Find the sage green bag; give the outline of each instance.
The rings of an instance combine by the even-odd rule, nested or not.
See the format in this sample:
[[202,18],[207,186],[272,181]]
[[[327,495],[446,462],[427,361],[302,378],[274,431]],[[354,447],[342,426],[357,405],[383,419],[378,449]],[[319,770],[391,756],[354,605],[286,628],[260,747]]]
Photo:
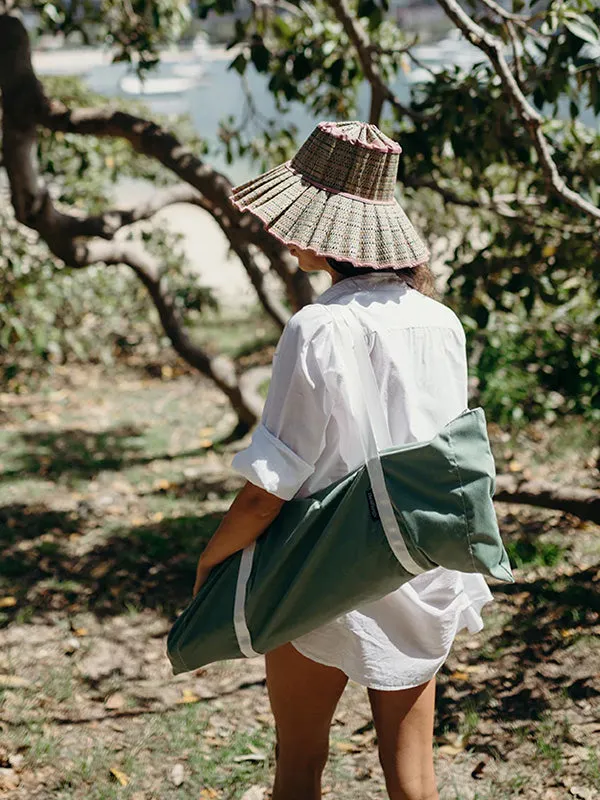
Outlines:
[[174,675],[217,661],[263,654],[308,632],[365,603],[379,599],[421,573],[442,566],[449,569],[486,575],[504,582],[514,582],[509,560],[500,536],[492,499],[495,486],[495,467],[489,444],[484,413],[480,408],[467,410],[448,424],[429,442],[390,447],[389,432],[360,323],[348,306],[328,306],[334,315],[337,342],[344,354],[351,385],[362,387],[362,396],[349,398],[361,437],[365,463],[351,473],[309,497],[287,501],[276,519],[255,543],[218,565],[170,630],[167,647]]

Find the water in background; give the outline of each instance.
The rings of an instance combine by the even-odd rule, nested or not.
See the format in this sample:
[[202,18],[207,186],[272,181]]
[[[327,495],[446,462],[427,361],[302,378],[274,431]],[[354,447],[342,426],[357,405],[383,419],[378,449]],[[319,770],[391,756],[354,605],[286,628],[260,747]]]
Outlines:
[[[206,61],[205,66],[206,71],[197,84],[180,94],[166,95],[147,95],[140,97],[153,112],[170,115],[187,114],[191,117],[196,132],[211,145],[218,145],[219,122],[232,115],[241,120],[246,108],[246,100],[238,73],[228,69],[230,57]],[[127,66],[122,64],[96,66],[84,77],[90,89],[108,96],[126,96],[119,86],[119,82],[127,73]],[[264,78],[249,69],[247,79],[256,107],[265,118],[281,118]],[[224,155],[216,154],[210,161],[216,169],[225,171],[234,183],[239,183],[250,177],[257,170],[248,159],[238,159],[232,165],[227,164]],[[300,142],[309,134],[317,122],[301,104],[295,103],[283,119],[298,126]],[[369,86],[365,85],[360,91],[358,118],[365,119],[368,113]],[[172,64],[161,64],[153,76],[166,77],[172,74]],[[397,88],[401,100],[409,102],[409,85],[405,83]]]
[[[172,93],[154,94],[148,93],[140,97],[153,112],[169,115],[189,114],[197,133],[211,146],[217,146],[219,122],[231,114],[241,120],[246,108],[246,101],[238,73],[228,68],[232,55],[226,52],[207,48],[205,59],[201,53],[197,62],[190,62],[191,53],[183,53],[180,63],[172,52],[150,76],[150,80],[167,78],[181,81],[181,75],[192,75],[195,65],[203,66],[203,73],[197,80],[189,79],[189,89]],[[48,52],[37,68],[40,74],[81,74],[90,89],[110,97],[127,97],[120,84],[131,68],[125,64],[107,64],[97,57],[92,59],[82,51],[65,60],[60,59],[60,50],[55,59]],[[455,40],[450,36],[434,45],[423,46],[421,57],[433,66],[458,64],[465,68],[485,58],[480,51],[467,42]],[[281,118],[263,76],[249,68],[247,78],[256,109],[266,118]],[[238,159],[231,165],[227,164],[223,153],[216,153],[210,157],[211,164],[217,169],[225,172],[235,184],[246,180],[256,172],[256,167],[247,159]],[[302,105],[294,104],[282,120],[298,126],[300,142],[310,133],[316,122]],[[400,74],[393,88],[401,102],[409,103],[411,84],[419,76],[415,73]],[[367,119],[370,93],[368,85],[364,84],[359,93],[358,119]],[[589,108],[580,115],[581,121],[597,129],[599,123]],[[568,101],[559,107],[560,118],[568,118]]]

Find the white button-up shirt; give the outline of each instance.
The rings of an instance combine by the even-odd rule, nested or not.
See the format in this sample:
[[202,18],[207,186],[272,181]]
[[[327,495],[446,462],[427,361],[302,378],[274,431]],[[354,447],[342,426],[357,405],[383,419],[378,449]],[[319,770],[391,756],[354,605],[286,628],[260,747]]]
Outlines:
[[[352,385],[334,341],[332,316],[327,306],[350,302],[368,334],[368,346],[393,445],[430,440],[447,423],[467,408],[467,369],[464,332],[457,316],[446,306],[410,288],[393,275],[372,273],[344,279],[330,287],[312,304],[295,313],[285,327],[274,356],[272,377],[263,413],[248,448],[234,456],[232,467],[253,483],[284,499],[308,496],[354,470],[364,461],[356,419],[352,413],[348,398],[362,387]],[[483,576],[438,568],[417,576],[387,597],[362,607],[292,642],[306,657],[339,668],[359,683],[377,689],[407,688],[427,682],[445,662],[456,632],[465,626],[474,633],[484,626],[479,612],[483,604],[494,599]]]

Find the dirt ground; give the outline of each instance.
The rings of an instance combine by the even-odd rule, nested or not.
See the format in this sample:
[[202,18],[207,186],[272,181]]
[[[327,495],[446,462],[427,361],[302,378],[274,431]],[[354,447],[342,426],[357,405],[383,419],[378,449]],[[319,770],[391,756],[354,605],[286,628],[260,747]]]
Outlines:
[[[273,731],[265,687],[263,659],[229,662],[173,678],[165,652],[165,636],[175,616],[189,600],[197,555],[242,483],[229,468],[236,445],[219,445],[235,421],[221,394],[202,379],[165,365],[154,370],[122,366],[110,373],[101,367],[59,368],[39,391],[0,395],[0,794],[17,800],[56,800],[266,798],[274,769]],[[474,635],[460,631],[448,660],[438,674],[434,747],[441,800],[559,800],[600,798],[600,528],[562,513],[498,504],[498,512],[517,583],[509,585],[490,583],[495,600],[483,608],[484,630]],[[569,428],[532,428],[513,438],[491,427],[499,468],[579,485],[598,486],[597,452],[590,448],[590,430],[575,420]],[[335,716],[324,793],[325,798],[386,798],[367,701],[363,688],[350,683]]]

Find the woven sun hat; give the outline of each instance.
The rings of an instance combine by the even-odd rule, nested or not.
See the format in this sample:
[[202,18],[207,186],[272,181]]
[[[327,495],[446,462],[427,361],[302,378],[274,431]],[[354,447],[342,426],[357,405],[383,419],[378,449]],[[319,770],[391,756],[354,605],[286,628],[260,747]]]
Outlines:
[[358,267],[370,267],[376,269],[414,267],[428,261],[429,252],[394,196],[401,147],[372,124],[355,121],[347,122],[320,122],[292,159],[233,189],[230,200],[237,209],[249,211],[263,221],[267,231],[285,244],[311,250],[317,255],[349,262]]

